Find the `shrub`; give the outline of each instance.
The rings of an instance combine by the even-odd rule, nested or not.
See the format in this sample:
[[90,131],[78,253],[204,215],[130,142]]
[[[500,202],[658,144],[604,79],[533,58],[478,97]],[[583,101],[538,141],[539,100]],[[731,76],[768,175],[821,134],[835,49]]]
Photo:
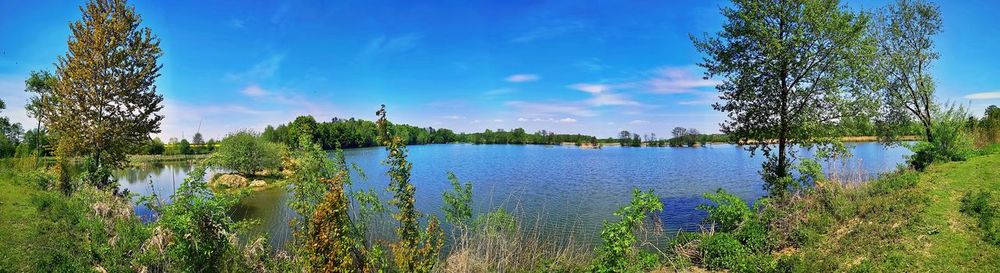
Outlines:
[[271,170],[280,168],[282,156],[284,153],[284,148],[279,144],[264,141],[257,133],[247,130],[242,130],[228,135],[224,138],[210,160],[210,164],[235,172],[247,177],[255,176],[259,172],[263,170]]
[[909,148],[915,153],[909,159],[910,165],[916,170],[921,171],[931,164],[937,162],[960,161],[964,160],[973,153],[972,142],[966,132],[966,120],[969,115],[964,107],[947,106],[947,110],[938,113],[935,117],[935,125],[932,129],[933,139],[930,141],[919,142]]
[[640,256],[636,248],[637,238],[634,232],[642,223],[649,213],[663,210],[663,205],[652,191],[644,192],[633,188],[633,196],[630,204],[617,210],[614,214],[621,219],[616,222],[605,222],[601,234],[603,244],[598,251],[598,255],[592,265],[592,272],[637,272],[645,269]]
[[992,191],[979,191],[975,193],[970,192],[965,194],[961,201],[960,211],[968,215],[977,219],[978,225],[983,233],[984,240],[995,245],[1000,245],[1000,213],[1000,199],[999,201]]
[[451,192],[443,192],[443,198],[445,205],[443,209],[446,221],[457,226],[466,226],[470,224],[472,213],[472,184],[468,182],[463,186],[453,172],[448,172],[448,179],[453,188]]
[[473,228],[480,230],[488,236],[498,236],[502,234],[509,234],[516,231],[517,221],[513,215],[502,208],[498,208],[483,215],[479,215],[471,224]]
[[753,217],[753,213],[747,204],[737,196],[728,193],[724,190],[720,188],[714,193],[707,193],[703,196],[716,204],[714,205],[700,205],[696,208],[706,211],[708,214],[704,221],[714,224],[717,231],[727,232],[736,230],[742,223]]
[[733,233],[739,241],[750,251],[756,253],[766,253],[773,249],[777,243],[765,224],[758,220],[754,219],[745,222]]
[[237,203],[237,199],[227,196],[213,194],[204,182],[205,166],[196,166],[171,197],[171,203],[159,208],[160,218],[157,222],[158,230],[153,237],[168,237],[163,259],[153,263],[185,272],[218,272],[233,262],[229,255],[236,248],[232,243],[236,224],[226,212]]
[[745,262],[744,259],[750,255],[750,251],[733,235],[725,232],[708,235],[704,238],[699,246],[702,258],[702,262],[709,270],[718,270],[725,269],[736,270]]

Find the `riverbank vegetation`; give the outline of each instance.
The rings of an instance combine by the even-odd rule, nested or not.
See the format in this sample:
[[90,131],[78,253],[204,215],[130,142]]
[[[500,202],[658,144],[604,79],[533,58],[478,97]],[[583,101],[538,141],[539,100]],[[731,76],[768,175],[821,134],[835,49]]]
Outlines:
[[[0,272],[60,271],[73,272],[622,272],[703,270],[737,272],[926,271],[932,272],[987,271],[1000,267],[1000,178],[1000,110],[990,106],[982,118],[972,117],[964,107],[933,101],[934,84],[926,68],[936,57],[930,37],[941,30],[938,8],[930,2],[901,0],[878,12],[855,12],[835,1],[770,1],[738,0],[721,10],[727,21],[721,33],[693,39],[705,58],[706,77],[724,77],[718,88],[723,97],[713,108],[728,114],[721,137],[677,127],[669,140],[622,131],[618,138],[602,140],[586,135],[559,135],[544,131],[528,134],[522,129],[467,134],[391,123],[384,105],[376,113],[376,122],[352,119],[318,123],[308,115],[258,133],[244,130],[231,133],[217,144],[196,134],[192,144],[185,139],[167,145],[148,136],[159,131],[162,98],[153,83],[159,75],[159,40],[125,0],[91,0],[82,8],[83,18],[71,25],[70,52],[59,58],[55,75],[32,74],[30,91],[37,95],[27,107],[40,121],[35,130],[40,140],[27,143],[20,126],[0,117],[0,250]],[[617,143],[622,146],[695,146],[724,139],[767,157],[760,171],[769,195],[749,203],[722,189],[705,194],[703,231],[665,232],[655,214],[665,208],[656,192],[634,189],[632,199],[603,224],[598,246],[548,241],[528,220],[500,207],[473,212],[473,183],[448,175],[451,189],[442,195],[445,225],[430,212],[418,210],[407,145],[460,142],[495,144]],[[250,192],[240,187],[217,191],[206,177],[207,168],[216,168],[248,178],[279,176],[291,194],[293,240],[286,246],[271,246],[263,235],[250,235],[254,220],[235,221],[229,211]],[[111,171],[122,168],[133,151],[164,154],[174,148],[178,154],[209,153],[174,192],[137,197],[119,189]],[[915,152],[897,171],[873,177],[824,169],[822,162],[850,160],[840,140],[852,128],[875,128],[886,143],[906,145]],[[377,191],[355,183],[340,148],[379,146],[385,148],[389,198],[383,201]],[[922,137],[913,144],[899,144],[900,136],[912,134],[916,123]],[[817,149],[815,159],[796,155],[793,146]],[[43,160],[42,138],[47,141],[55,161]],[[136,213],[136,203],[151,212],[141,218]],[[393,229],[392,235],[377,235],[375,229]],[[103,111],[109,104],[129,111]],[[116,56],[100,62],[89,59],[95,56]]]

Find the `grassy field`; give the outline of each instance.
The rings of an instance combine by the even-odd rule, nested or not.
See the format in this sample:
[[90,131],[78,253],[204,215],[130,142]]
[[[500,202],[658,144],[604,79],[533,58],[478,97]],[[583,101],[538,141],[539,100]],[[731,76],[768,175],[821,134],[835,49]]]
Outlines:
[[798,249],[789,249],[778,254],[792,256],[791,271],[808,272],[887,272],[995,272],[1000,266],[1000,247],[986,242],[976,219],[960,212],[962,197],[968,192],[987,189],[1000,189],[1000,154],[975,157],[966,161],[937,164],[922,173],[907,172],[872,181],[866,185],[843,189],[838,193],[805,201],[804,220],[800,230],[805,243]]
[[39,193],[36,187],[21,184],[16,182],[15,173],[10,170],[0,171],[0,272],[27,272],[31,271],[29,260],[31,251],[35,219],[39,219],[36,208],[31,202],[31,198]]

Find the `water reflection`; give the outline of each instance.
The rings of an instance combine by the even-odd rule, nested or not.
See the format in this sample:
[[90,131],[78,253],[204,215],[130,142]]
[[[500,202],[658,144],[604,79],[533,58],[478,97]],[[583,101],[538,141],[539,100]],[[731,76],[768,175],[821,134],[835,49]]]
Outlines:
[[[445,174],[453,171],[461,180],[474,182],[474,209],[478,214],[497,207],[504,207],[526,221],[526,226],[538,228],[545,238],[563,240],[571,236],[584,243],[597,243],[601,221],[612,219],[612,211],[629,201],[632,188],[653,189],[665,204],[665,210],[659,215],[667,231],[697,230],[704,213],[694,208],[705,201],[701,194],[723,188],[749,201],[764,195],[758,173],[762,160],[733,145],[714,145],[704,148],[623,148],[585,149],[557,146],[482,145],[448,144],[411,146],[409,160],[413,163],[412,180],[418,190],[416,194],[417,208],[422,212],[443,217],[440,209],[442,192],[451,189]],[[269,189],[246,198],[232,213],[235,219],[256,219],[259,224],[251,231],[268,235],[273,245],[282,246],[289,238],[288,220],[296,214],[287,206],[290,197],[286,189]],[[193,166],[185,162],[148,165],[127,170],[119,175],[122,187],[140,195],[148,195],[154,191],[165,199],[181,182]],[[852,171],[860,176],[869,176],[894,169],[910,151],[900,147],[884,147],[875,143],[850,144],[854,157],[847,161],[824,164],[828,170]],[[375,189],[384,200],[388,200],[386,168],[380,164],[386,153],[382,148],[364,148],[345,151],[346,160],[365,170],[368,180],[361,180],[357,173],[352,173],[356,189]],[[136,210],[140,216],[149,217],[148,209],[140,207]],[[387,227],[382,232],[391,235],[391,227]],[[801,155],[810,157],[809,151],[802,151]]]

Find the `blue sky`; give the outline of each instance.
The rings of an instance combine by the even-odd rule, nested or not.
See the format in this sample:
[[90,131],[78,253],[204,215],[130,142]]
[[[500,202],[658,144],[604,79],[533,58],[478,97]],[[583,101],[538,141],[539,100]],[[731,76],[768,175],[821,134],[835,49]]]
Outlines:
[[[147,26],[160,37],[165,54],[160,60],[164,67],[157,84],[165,99],[163,137],[191,136],[198,128],[209,137],[217,138],[232,130],[287,122],[299,115],[311,114],[321,121],[340,116],[372,119],[379,104],[388,104],[391,120],[417,125],[450,128],[460,131],[522,127],[530,131],[545,129],[562,133],[583,133],[606,137],[622,130],[666,136],[674,126],[693,127],[705,132],[717,132],[724,115],[711,109],[715,79],[703,80],[696,64],[700,59],[687,35],[718,31],[723,21],[717,9],[727,1],[430,1],[424,4],[407,1],[134,1]],[[1000,30],[995,26],[1000,4],[992,1],[940,1],[945,31],[935,39],[942,58],[933,66],[940,99],[969,104],[977,115],[989,104],[1000,104],[1000,50]],[[79,19],[81,1],[0,1],[0,96],[10,107],[2,113],[26,124],[35,124],[23,112],[23,81],[31,70],[54,69],[55,57],[65,53],[69,22]],[[849,1],[851,8],[880,7],[883,1]]]

